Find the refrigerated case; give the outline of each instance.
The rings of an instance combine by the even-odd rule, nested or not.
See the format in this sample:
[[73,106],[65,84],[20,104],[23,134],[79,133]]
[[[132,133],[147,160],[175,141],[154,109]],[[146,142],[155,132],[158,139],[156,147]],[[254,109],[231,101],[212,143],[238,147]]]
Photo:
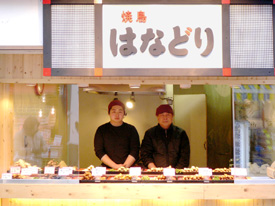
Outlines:
[[247,168],[250,175],[266,176],[266,168],[271,165],[274,160],[275,154],[274,150],[275,146],[275,115],[274,110],[275,102],[274,98],[275,90],[275,85],[241,85],[233,88],[233,95],[234,117],[233,123],[234,127],[234,167]]

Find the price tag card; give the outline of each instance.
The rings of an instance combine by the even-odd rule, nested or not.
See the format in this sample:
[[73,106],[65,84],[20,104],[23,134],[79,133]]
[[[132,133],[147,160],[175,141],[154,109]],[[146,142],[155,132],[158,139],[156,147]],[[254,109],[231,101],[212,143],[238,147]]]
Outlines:
[[22,168],[21,173],[21,175],[31,175],[32,173],[32,169],[30,168]]
[[106,167],[96,167],[92,169],[92,175],[95,176],[101,176],[106,174]]
[[55,174],[55,167],[45,167],[44,170],[44,174]]
[[164,168],[163,171],[163,175],[166,176],[175,176],[175,168]]
[[199,168],[198,173],[200,174],[198,175],[205,176],[212,176],[212,169],[206,168]]
[[71,175],[73,172],[73,168],[71,167],[62,167],[64,168],[59,168],[58,173],[58,175],[62,176]]
[[231,168],[231,175],[238,176],[247,176],[247,169],[245,168]]
[[53,143],[54,146],[60,146],[62,141],[62,136],[60,135],[55,135]]
[[38,167],[30,167],[31,173],[32,174],[38,174]]
[[12,179],[12,173],[2,173],[2,179]]
[[141,167],[130,167],[129,174],[131,176],[140,176],[141,174]]
[[19,167],[11,167],[10,169],[10,173],[15,174],[20,174],[21,170],[21,168]]

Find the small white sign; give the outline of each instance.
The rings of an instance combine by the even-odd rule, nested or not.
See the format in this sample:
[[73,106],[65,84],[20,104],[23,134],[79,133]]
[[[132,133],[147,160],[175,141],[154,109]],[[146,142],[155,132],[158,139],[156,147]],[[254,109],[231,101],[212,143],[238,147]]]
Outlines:
[[212,176],[212,169],[206,168],[199,168],[198,173],[199,171],[199,175],[204,176]]
[[44,174],[55,174],[55,167],[45,167],[44,170]]
[[130,167],[129,174],[131,176],[140,176],[141,174],[141,167]]
[[71,175],[73,172],[73,168],[71,167],[62,167],[64,168],[59,168],[58,173],[58,175],[62,176]]
[[27,175],[27,176],[32,174],[32,169],[30,168],[22,168],[21,173],[21,175]]
[[163,175],[166,176],[175,176],[175,168],[164,168],[163,171]]
[[19,167],[11,167],[10,169],[10,173],[15,174],[20,174],[21,170],[21,168]]
[[231,175],[238,176],[247,176],[247,169],[245,168],[231,168]]
[[12,179],[12,173],[2,173],[2,179]]
[[31,173],[32,174],[38,174],[38,167],[30,167]]
[[53,146],[60,146],[62,141],[62,136],[60,135],[55,135],[53,143]]
[[96,167],[92,169],[92,175],[95,176],[101,176],[106,174],[106,167]]

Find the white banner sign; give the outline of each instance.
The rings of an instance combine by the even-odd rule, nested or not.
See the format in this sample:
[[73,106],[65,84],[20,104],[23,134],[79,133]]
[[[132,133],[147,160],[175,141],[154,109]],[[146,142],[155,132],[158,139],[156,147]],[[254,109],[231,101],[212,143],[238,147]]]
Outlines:
[[103,68],[222,68],[222,5],[103,5]]

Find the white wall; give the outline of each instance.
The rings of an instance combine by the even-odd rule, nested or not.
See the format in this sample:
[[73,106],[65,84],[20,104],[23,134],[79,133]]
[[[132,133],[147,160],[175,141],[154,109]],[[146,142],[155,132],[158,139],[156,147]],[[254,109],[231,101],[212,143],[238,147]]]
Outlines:
[[0,0],[0,46],[43,46],[43,14],[42,10],[43,7],[42,0]]

